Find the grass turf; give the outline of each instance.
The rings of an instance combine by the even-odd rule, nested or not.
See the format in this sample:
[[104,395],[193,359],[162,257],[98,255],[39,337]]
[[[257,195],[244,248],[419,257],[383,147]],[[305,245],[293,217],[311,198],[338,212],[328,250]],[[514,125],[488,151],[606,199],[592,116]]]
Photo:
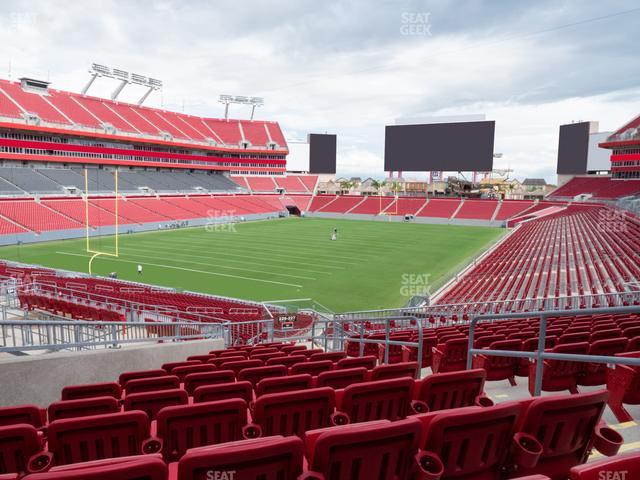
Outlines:
[[[423,286],[425,273],[432,293],[504,234],[505,229],[387,222],[301,218],[284,219],[236,224],[233,228],[210,231],[204,228],[193,228],[120,235],[120,258],[98,257],[93,261],[93,274],[104,275],[116,270],[119,278],[189,290],[261,301],[309,298],[335,312],[350,310],[401,307]],[[87,273],[90,254],[85,251],[85,239],[0,247],[0,258]],[[91,238],[91,248],[112,252],[114,237]],[[338,228],[338,240],[334,242],[329,238],[334,228]],[[142,276],[135,273],[138,262],[145,268]],[[299,300],[290,304],[306,305],[311,304]]]

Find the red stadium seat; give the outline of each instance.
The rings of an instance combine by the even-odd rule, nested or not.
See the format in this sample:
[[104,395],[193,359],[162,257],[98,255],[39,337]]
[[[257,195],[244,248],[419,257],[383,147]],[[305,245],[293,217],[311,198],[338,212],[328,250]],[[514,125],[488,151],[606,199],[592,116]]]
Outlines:
[[[617,364],[613,369],[607,369],[607,389],[609,393],[608,404],[618,421],[623,422],[632,421],[633,418],[628,411],[624,408],[624,404],[636,405],[640,405],[640,367],[623,365]],[[640,358],[640,351],[617,354],[616,356],[634,358]]]
[[[519,363],[519,359],[514,357],[506,357],[480,354],[473,357],[473,368],[483,368],[487,373],[486,380],[493,381],[504,380],[508,380],[512,386],[516,385],[515,375]],[[522,341],[517,339],[495,341],[488,346],[488,350],[507,350],[520,351],[522,348]]]
[[116,382],[105,382],[107,383],[102,383],[86,385],[68,386],[63,388],[61,396],[61,400],[72,400],[95,397],[108,396],[119,399],[122,393],[120,384]]
[[291,366],[289,370],[291,375],[303,374],[305,373],[313,376],[317,376],[322,372],[332,370],[333,366],[333,362],[330,360],[325,360],[321,361],[311,361],[303,363],[298,363]]
[[92,397],[92,398],[54,402],[48,406],[48,418],[49,422],[61,419],[97,415],[101,414],[116,413],[120,411],[120,405],[119,401],[112,397]]
[[249,404],[252,400],[253,396],[252,386],[250,382],[246,381],[240,381],[238,382],[200,386],[196,388],[193,395],[195,403],[209,402],[230,399],[242,399]]
[[[583,363],[560,360],[544,360],[542,384],[542,391],[551,391],[555,392],[559,391],[568,390],[572,393],[578,393],[577,386],[578,378],[583,369]],[[583,342],[572,344],[559,344],[548,351],[558,353],[587,354],[589,347],[588,342]],[[530,394],[534,395],[535,389],[535,381],[536,361],[530,362],[529,387]]]
[[126,385],[129,380],[144,378],[158,377],[162,376],[167,375],[166,371],[162,369],[153,370],[135,371],[122,373],[119,377],[119,383],[124,390]]
[[360,383],[366,381],[368,372],[366,368],[362,367],[357,368],[353,368],[322,372],[317,376],[316,383],[316,387],[330,387],[334,389],[341,389],[355,383]]
[[125,389],[125,397],[132,394],[163,390],[176,389],[180,387],[180,381],[177,376],[173,375],[163,375],[165,376],[142,378],[129,380],[126,384]]
[[[535,437],[542,446],[542,452],[536,462],[528,466],[520,465],[518,471],[519,475],[542,474],[554,480],[566,479],[570,469],[585,462],[592,447],[609,456],[615,455],[623,442],[621,435],[601,424],[601,417],[607,402],[607,391],[596,392],[573,395],[557,395],[529,400],[519,424],[518,431]],[[509,468],[513,468],[518,454],[512,449]]]
[[[309,430],[331,426],[334,420],[335,398],[335,393],[333,389],[325,387],[311,389],[262,395],[256,399],[253,409],[252,419],[254,424],[259,425],[264,436],[279,435],[296,435],[300,436]],[[339,416],[337,422],[343,421],[343,416]]]
[[31,425],[25,424],[8,425],[0,427],[0,474],[17,473],[23,474],[27,472],[30,458],[41,451],[41,438],[36,428]]
[[409,377],[353,384],[338,393],[340,412],[348,416],[350,423],[355,423],[386,419],[392,421],[402,419],[418,411],[424,411],[421,404],[412,402],[414,385],[415,381]]
[[140,455],[143,451],[143,443],[149,439],[149,419],[143,411],[131,411],[119,413],[78,418],[57,420],[48,425],[48,450],[52,454],[55,465],[65,465],[103,459]]
[[486,372],[482,369],[476,369],[464,371],[434,374],[417,381],[415,388],[414,398],[427,404],[428,412],[472,406],[490,406],[492,403],[490,399],[484,395],[484,384],[486,377]]
[[263,365],[263,361],[259,360],[240,360],[236,361],[224,362],[218,367],[225,370],[232,370],[237,376],[240,371],[246,368],[250,368],[259,367]]
[[336,362],[346,357],[346,353],[341,351],[334,352],[329,352],[315,353],[310,355],[309,361],[313,362],[329,360],[335,363]]
[[432,369],[434,373],[442,373],[454,371],[458,371],[466,369],[466,365],[468,348],[468,341],[465,336],[460,338],[452,338],[444,343],[440,343],[433,349]]
[[377,358],[372,355],[367,356],[359,357],[349,357],[338,360],[336,364],[336,369],[342,369],[362,367],[366,368],[367,370],[371,370],[376,367],[377,362]]
[[177,367],[187,366],[194,365],[198,365],[202,364],[202,362],[198,360],[188,360],[190,361],[171,362],[163,364],[161,368],[167,372],[169,374],[171,374],[173,369]]
[[31,425],[36,428],[41,428],[46,422],[46,411],[40,407],[33,405],[19,405],[21,406],[5,407],[0,408],[0,426],[6,426],[18,424],[26,424]]
[[222,383],[231,383],[235,381],[235,375],[233,371],[229,370],[218,370],[213,372],[191,373],[186,376],[184,380],[184,388],[190,396],[193,396],[196,389],[201,386],[221,384]]
[[[588,355],[605,356],[614,356],[625,351],[628,342],[626,338],[611,338],[598,340],[591,342],[588,351]],[[583,370],[578,378],[578,385],[591,386],[606,384],[607,365],[603,363],[598,364],[594,363],[587,363],[583,365]]]
[[[228,399],[214,402],[199,403],[191,405],[167,407],[161,410],[157,417],[157,436],[162,442],[162,454],[166,462],[178,461],[189,449],[204,446],[240,440],[247,437],[243,434],[243,430],[247,423],[247,403],[240,399]],[[254,430],[254,436],[259,436],[259,432]]]
[[141,455],[111,459],[99,460],[57,467],[43,473],[36,473],[26,476],[23,480],[169,480],[167,467],[159,455],[148,455],[142,456]]
[[413,378],[417,378],[418,366],[417,362],[402,362],[400,363],[385,365],[379,365],[372,370],[370,378],[372,381],[406,377]]
[[201,364],[199,365],[192,365],[176,367],[172,369],[171,374],[177,376],[182,384],[183,381],[184,383],[184,379],[188,374],[195,373],[211,372],[215,370],[214,366],[210,364]]
[[311,431],[305,433],[305,445],[309,461],[309,475],[313,478],[321,478],[335,480],[405,479],[414,478],[414,474],[422,470],[418,453],[421,434],[421,422],[414,418],[390,422],[385,420],[340,426]]
[[234,477],[238,480],[252,479],[279,480],[297,480],[302,473],[304,457],[302,440],[296,437],[273,436],[265,438],[232,442],[214,446],[191,449],[183,456],[178,465],[177,480],[212,480],[211,472],[235,472]]
[[313,381],[313,377],[308,374],[301,374],[297,375],[293,375],[263,379],[259,381],[255,388],[255,392],[256,398],[262,395],[289,391],[304,390],[312,387]]
[[587,464],[574,467],[570,470],[569,480],[630,480],[640,478],[640,452],[620,455],[606,459],[591,462]]
[[184,405],[188,403],[188,395],[185,390],[177,389],[163,390],[148,392],[130,394],[125,397],[123,407],[124,411],[139,410],[146,413],[150,420],[154,420],[161,409],[168,406],[180,405]]
[[270,366],[264,366],[242,369],[237,375],[237,381],[248,380],[254,388],[260,380],[266,378],[281,377],[287,375],[287,367],[283,365],[274,365]]
[[[467,407],[449,411],[443,411],[421,415],[417,417],[423,424],[424,449],[442,463],[444,471],[442,478],[494,479],[501,478],[505,461],[515,436],[518,419],[521,412],[521,405],[517,403],[507,403],[502,405],[484,408],[474,407]],[[531,437],[527,436],[530,445],[529,450],[536,448],[539,456],[540,445]]]
[[295,355],[277,357],[271,358],[265,361],[265,365],[269,366],[272,365],[283,365],[287,367],[290,367],[298,363],[306,362],[307,358],[303,355],[293,354]]

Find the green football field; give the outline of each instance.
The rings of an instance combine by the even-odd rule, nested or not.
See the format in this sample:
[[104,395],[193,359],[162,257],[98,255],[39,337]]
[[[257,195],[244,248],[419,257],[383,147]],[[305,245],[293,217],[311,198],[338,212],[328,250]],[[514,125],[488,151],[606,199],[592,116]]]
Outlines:
[[[412,295],[425,293],[427,287],[432,293],[504,234],[504,229],[493,228],[327,219],[290,218],[286,219],[242,223],[217,229],[192,228],[120,235],[120,258],[101,256],[93,261],[93,274],[105,275],[115,271],[119,278],[188,290],[261,301],[287,301],[282,305],[323,307],[334,312],[404,306]],[[88,273],[88,262],[91,255],[87,253],[85,239],[0,247],[0,258]],[[91,238],[91,249],[113,252],[114,237]],[[334,227],[338,229],[337,242],[330,239]],[[143,275],[137,275],[136,268],[139,263],[143,266]]]

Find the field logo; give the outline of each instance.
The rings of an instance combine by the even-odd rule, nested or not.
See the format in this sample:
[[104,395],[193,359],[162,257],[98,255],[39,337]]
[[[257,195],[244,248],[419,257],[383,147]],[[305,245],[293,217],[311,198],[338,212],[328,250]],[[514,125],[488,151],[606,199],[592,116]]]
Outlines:
[[405,273],[401,275],[401,280],[400,295],[407,297],[412,297],[416,296],[427,297],[430,295],[430,291],[431,285],[429,281],[431,274],[414,274]]
[[236,471],[207,471],[206,478],[208,480],[234,480]]
[[403,12],[401,15],[401,20],[400,33],[404,36],[431,36],[431,12]]
[[607,209],[598,211],[597,230],[601,232],[614,233],[626,233],[628,228],[625,216],[622,212]]
[[235,210],[222,210],[212,209],[207,211],[208,220],[205,229],[209,232],[223,232],[234,233],[236,232],[235,223],[236,216],[235,215]]
[[618,471],[604,470],[599,472],[598,473],[598,480],[632,480],[627,478],[628,471]]

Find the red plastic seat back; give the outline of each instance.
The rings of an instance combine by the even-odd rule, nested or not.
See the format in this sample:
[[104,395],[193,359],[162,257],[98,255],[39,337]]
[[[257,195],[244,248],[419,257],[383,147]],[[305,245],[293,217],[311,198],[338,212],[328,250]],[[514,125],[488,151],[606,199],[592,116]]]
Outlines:
[[265,366],[242,369],[237,375],[237,380],[240,381],[245,380],[250,382],[254,387],[261,380],[265,378],[279,377],[287,375],[287,368],[283,365],[272,365],[270,366]]
[[510,447],[521,410],[521,405],[517,403],[506,403],[502,405],[484,408],[478,407],[470,407],[422,415],[418,417],[425,423],[424,437],[426,440],[423,448],[438,455],[445,467],[443,478],[500,478],[500,470]]
[[303,355],[293,354],[289,356],[276,357],[272,358],[265,361],[265,365],[269,366],[272,365],[283,365],[289,367],[298,363],[306,362],[307,358]]
[[163,364],[161,368],[167,372],[169,374],[171,374],[173,369],[179,367],[183,366],[196,365],[202,364],[202,362],[198,360],[188,360],[190,361],[170,362]]
[[196,388],[194,392],[194,403],[209,402],[230,399],[242,399],[248,403],[252,401],[252,386],[250,382],[246,381],[240,381],[238,382],[201,386]]
[[400,479],[411,478],[414,456],[418,452],[421,435],[421,422],[414,418],[393,422],[379,421],[334,427],[308,432],[305,436],[306,450],[309,456],[309,469],[324,475],[324,479],[341,480]]
[[180,387],[180,381],[178,377],[174,375],[163,375],[165,376],[142,378],[129,380],[126,384],[125,389],[125,397],[132,394],[156,391],[161,390],[176,389]]
[[91,384],[87,385],[69,386],[63,388],[61,396],[61,400],[74,400],[83,398],[87,398],[109,396],[120,399],[122,391],[119,383],[115,382],[104,382],[106,383]]
[[215,371],[216,367],[211,364],[197,364],[195,365],[191,365],[176,367],[172,369],[171,374],[176,376],[179,378],[180,382],[184,382],[185,377],[189,374],[193,373],[197,373],[210,372]]
[[247,423],[247,403],[240,399],[231,399],[212,402],[200,403],[191,405],[168,407],[159,412],[157,419],[157,436],[163,440],[163,456],[166,462],[177,461],[191,448],[234,441],[243,440],[242,429]]
[[352,423],[386,419],[391,421],[403,419],[409,414],[415,381],[409,377],[361,383],[350,385],[344,389],[339,407],[341,411],[348,415]]
[[486,375],[485,369],[474,369],[459,372],[441,373],[430,375],[419,381],[416,387],[416,399],[421,400],[427,404],[430,412],[448,409],[473,406],[477,397],[483,394]]
[[263,365],[263,361],[255,359],[253,360],[242,360],[227,362],[222,363],[219,367],[221,369],[234,371],[236,377],[240,371],[246,368],[250,368],[259,367]]
[[122,388],[124,389],[128,381],[135,379],[146,378],[158,377],[162,376],[167,375],[166,370],[160,369],[156,369],[154,370],[134,371],[122,373],[119,377],[119,382]]
[[177,389],[164,390],[127,395],[124,400],[124,411],[139,410],[145,412],[150,420],[154,420],[161,409],[169,406],[180,405],[184,405],[188,403],[188,395],[185,390]]
[[220,370],[212,372],[192,373],[187,375],[184,380],[184,389],[192,396],[197,388],[201,386],[218,384],[223,383],[229,383],[234,382],[235,378],[234,372],[230,370]]
[[234,472],[234,478],[238,480],[252,479],[269,480],[295,480],[302,474],[303,462],[303,441],[296,437],[287,437],[275,436],[264,438],[227,443],[210,447],[191,449],[179,462],[177,480],[211,480],[213,472]]
[[119,401],[112,397],[95,397],[93,398],[73,400],[55,402],[51,404],[48,409],[48,416],[49,422],[66,418],[73,418],[103,414],[116,413],[120,411],[120,406]]
[[[485,364],[485,368],[504,368],[515,367],[520,359],[514,357],[498,356],[491,355],[487,357],[487,361]],[[508,340],[502,340],[491,343],[488,347],[489,350],[497,350],[520,351],[522,348],[522,341],[517,339],[512,339]]]
[[136,456],[95,461],[54,468],[48,472],[29,475],[24,479],[33,480],[168,480],[168,471],[167,467],[160,457],[155,455]]
[[309,358],[310,361],[320,361],[329,360],[335,363],[336,362],[346,357],[346,353],[342,351],[337,351],[335,352],[328,352],[316,353],[312,354]]
[[321,361],[311,361],[303,363],[298,363],[289,368],[292,375],[305,373],[313,376],[317,376],[322,372],[332,370],[333,366],[333,362],[330,360],[325,360]]
[[371,370],[376,367],[377,359],[373,354],[368,356],[358,357],[352,357],[344,358],[340,360],[336,363],[336,369],[342,369],[362,367],[366,368],[367,370]]
[[352,384],[359,383],[366,381],[367,374],[368,372],[366,368],[362,367],[358,368],[353,368],[329,371],[321,372],[318,376],[316,382],[316,387],[330,387],[334,389],[342,389]]
[[417,362],[402,362],[400,363],[379,365],[372,370],[371,375],[371,379],[372,381],[406,377],[411,378],[416,378],[417,374],[418,366]]
[[311,389],[263,395],[256,399],[253,412],[253,422],[261,426],[263,435],[267,436],[274,435],[296,435],[300,436],[309,430],[330,426],[330,418],[335,409],[335,393],[333,389],[327,387]]
[[586,455],[590,448],[594,437],[594,430],[600,421],[607,402],[608,393],[603,391],[573,395],[557,395],[541,398],[537,398],[530,402],[523,416],[519,430],[535,436],[543,447],[543,452],[535,468],[529,472],[523,471],[522,475],[530,473],[540,473],[555,478],[562,476],[567,477],[570,468],[586,461]]
[[313,377],[308,374],[300,374],[298,375],[293,375],[263,379],[256,385],[255,390],[256,397],[266,394],[308,389],[312,387]]
[[56,465],[65,465],[69,464],[109,458],[114,458],[141,454],[142,444],[149,436],[149,420],[146,414],[140,411],[132,411],[119,413],[78,418],[57,420],[49,424],[48,433],[48,450],[53,453]]
[[455,338],[457,339],[446,340],[444,347],[444,355],[448,363],[461,362],[465,361],[466,363],[468,348],[468,340],[465,338]]
[[0,427],[0,474],[11,473],[25,473],[30,457],[40,452],[41,441],[36,428],[31,425],[25,424],[8,425]]
[[42,427],[45,423],[45,410],[35,405],[19,405],[21,406],[5,407],[0,408],[0,427],[18,424],[26,424],[31,425],[36,428]]

